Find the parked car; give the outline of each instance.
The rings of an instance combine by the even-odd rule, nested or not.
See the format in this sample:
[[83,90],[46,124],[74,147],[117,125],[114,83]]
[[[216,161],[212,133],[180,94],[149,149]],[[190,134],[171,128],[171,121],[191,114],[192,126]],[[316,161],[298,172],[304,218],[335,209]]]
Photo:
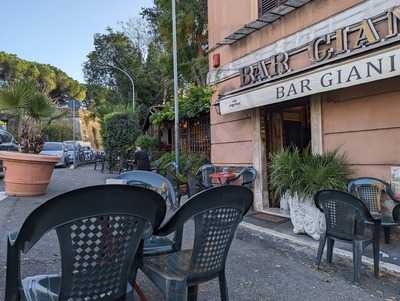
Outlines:
[[16,142],[15,139],[12,134],[4,130],[0,129],[0,150],[3,151],[19,151],[19,147]]
[[84,159],[86,161],[90,161],[94,160],[95,156],[95,154],[93,150],[92,150],[90,146],[85,146],[87,145],[81,147],[83,148],[81,149],[83,153]]
[[43,147],[42,152],[41,150],[40,154],[45,155],[57,156],[60,158],[57,164],[55,165],[58,166],[66,167],[68,166],[70,162],[68,157],[68,153],[66,145],[62,142],[46,142]]
[[[1,129],[0,130],[0,151],[19,151],[19,146],[16,142],[15,139],[12,134],[5,130]],[[4,162],[0,161],[0,172],[4,171],[3,170],[3,163]]]
[[71,164],[74,162],[74,158],[76,160],[78,160],[78,156],[80,145],[79,147],[79,143],[72,141],[64,141],[65,146],[66,145],[68,156],[69,163]]

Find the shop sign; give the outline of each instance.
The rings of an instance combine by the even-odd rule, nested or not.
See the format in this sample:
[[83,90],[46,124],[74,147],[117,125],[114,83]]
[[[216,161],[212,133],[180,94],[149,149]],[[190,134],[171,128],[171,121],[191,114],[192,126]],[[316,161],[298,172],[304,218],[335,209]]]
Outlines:
[[299,75],[288,80],[284,80],[229,96],[220,99],[219,105],[220,105],[221,114],[225,114],[255,107],[267,105],[319,93],[352,86],[396,76],[400,76],[400,45],[385,51],[375,52],[374,54],[355,59],[349,62],[335,64],[326,66],[313,72],[306,74]]
[[[288,52],[280,53],[249,66],[244,67],[240,69],[241,87],[262,82],[266,82],[287,75],[294,71],[291,67],[291,57],[298,54],[304,48],[308,53],[307,58],[310,62],[306,65],[309,68],[327,61],[331,62],[357,50],[367,51],[371,46],[389,39],[392,39],[399,35],[400,7],[396,7],[388,11],[375,17],[364,20],[356,24],[342,28],[324,36],[316,38],[311,42],[299,48]],[[385,33],[380,35],[377,28],[383,23],[384,29],[380,31]]]

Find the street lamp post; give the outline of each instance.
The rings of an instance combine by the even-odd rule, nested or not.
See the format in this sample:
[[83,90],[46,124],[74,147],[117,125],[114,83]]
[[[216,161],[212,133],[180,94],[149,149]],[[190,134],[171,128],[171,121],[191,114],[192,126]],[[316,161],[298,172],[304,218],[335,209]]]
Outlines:
[[127,71],[117,66],[113,65],[109,64],[111,65],[105,65],[105,67],[112,68],[117,70],[124,74],[130,81],[132,86],[132,102],[133,112],[135,112],[135,86],[133,78]]
[[72,117],[73,135],[73,153],[74,151],[73,158],[73,168],[76,168],[77,166],[77,157],[78,153],[77,155],[76,143],[76,124],[75,120],[76,108],[76,100],[74,99],[72,99]]
[[176,20],[176,0],[172,0],[172,24],[173,46],[173,66],[174,88],[174,100],[175,122],[175,153],[176,171],[179,172],[180,146],[180,135],[179,130],[180,132],[179,123],[179,110],[178,87],[178,81],[177,58],[177,43]]

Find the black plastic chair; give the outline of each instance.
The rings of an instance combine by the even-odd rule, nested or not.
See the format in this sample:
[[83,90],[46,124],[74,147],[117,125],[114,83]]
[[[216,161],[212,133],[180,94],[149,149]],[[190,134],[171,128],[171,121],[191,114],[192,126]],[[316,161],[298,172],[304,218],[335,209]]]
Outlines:
[[392,217],[395,222],[400,223],[400,204],[397,204],[394,208],[392,212]]
[[353,247],[353,280],[359,283],[360,275],[360,270],[362,262],[362,255],[365,247],[371,243],[373,244],[374,270],[375,277],[379,277],[379,267],[380,251],[379,240],[380,220],[372,217],[368,209],[363,202],[349,193],[333,190],[322,190],[315,195],[315,202],[317,207],[324,213],[326,221],[326,231],[321,237],[316,261],[318,268],[322,258],[324,248],[327,241],[327,259],[328,263],[332,263],[333,248],[335,240],[341,240],[347,242],[352,243]]
[[202,166],[201,166],[197,172],[196,175],[201,177],[201,181],[200,183],[203,189],[207,189],[213,187],[213,184],[210,177],[210,174],[215,173],[217,169],[215,168],[217,167],[211,164],[206,164]]
[[[124,173],[115,178],[126,180],[127,185],[144,187],[155,191],[161,195],[167,203],[167,216],[172,216],[175,211],[179,208],[179,203],[176,197],[174,189],[171,182],[166,178],[161,175],[147,171],[137,170]],[[181,250],[183,231],[183,227],[177,229],[172,238],[155,236],[147,237],[144,241],[143,255],[145,256],[165,254]]]
[[167,301],[179,301],[196,300],[199,284],[218,277],[220,285],[221,300],[228,301],[228,291],[225,274],[225,265],[228,253],[237,227],[253,203],[253,193],[247,188],[239,186],[226,186],[213,188],[203,191],[190,198],[165,225],[156,231],[155,235],[168,235],[184,225],[187,221],[194,219],[195,228],[194,233],[194,244],[192,250],[184,250],[165,255],[144,257],[141,269],[163,293]]
[[[165,168],[166,178],[172,183],[175,188],[176,196],[179,203],[182,197],[183,196],[188,193],[188,183],[181,181],[177,175],[176,170],[176,163],[173,161],[168,164]],[[186,186],[186,191],[182,191],[181,187]],[[185,174],[185,170],[182,170],[182,174]]]
[[188,197],[190,197],[194,195],[203,190],[204,190],[203,186],[201,185],[201,181],[198,176],[194,175],[189,175],[188,178]]
[[151,189],[157,192],[167,201],[169,206],[171,210],[175,210],[179,207],[179,203],[176,197],[175,189],[169,179],[159,174],[149,171],[137,170],[122,173],[114,178],[117,179],[125,180],[128,185],[136,186],[140,186]]
[[[145,230],[150,225],[154,228],[158,228],[165,215],[165,203],[160,195],[153,191],[137,187],[132,187],[124,185],[103,185],[89,187],[76,190],[57,196],[43,204],[31,213],[25,221],[18,233],[8,234],[8,245],[6,287],[5,300],[10,301],[87,300],[114,301],[134,300],[133,290],[128,281],[136,279],[137,264],[134,259]],[[60,275],[47,275],[28,277],[21,281],[20,268],[20,255],[29,251],[45,233],[56,229],[60,248],[62,270]]]
[[239,172],[237,176],[228,180],[227,183],[228,184],[232,183],[240,179],[242,179],[241,185],[247,187],[247,188],[251,188],[253,185],[256,178],[257,173],[255,169],[252,167],[247,167],[245,168],[244,168]]
[[382,221],[381,225],[382,225],[384,232],[385,239],[385,243],[390,243],[390,228],[396,226],[400,225],[392,220],[392,212],[389,214],[384,214],[382,207],[382,198],[385,193],[390,199],[396,203],[400,202],[395,197],[395,195],[391,188],[389,184],[377,178],[365,177],[355,179],[351,180],[348,184],[348,192],[354,195],[358,198],[363,201],[368,208],[370,212],[373,217],[381,219]]

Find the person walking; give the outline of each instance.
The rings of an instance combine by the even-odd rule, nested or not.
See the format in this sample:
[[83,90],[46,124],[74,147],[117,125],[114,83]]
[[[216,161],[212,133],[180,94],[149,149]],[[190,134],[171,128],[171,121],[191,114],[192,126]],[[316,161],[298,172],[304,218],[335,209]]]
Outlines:
[[151,170],[149,157],[147,153],[139,147],[136,147],[136,150],[134,154],[134,161],[137,170],[145,170],[149,171]]

